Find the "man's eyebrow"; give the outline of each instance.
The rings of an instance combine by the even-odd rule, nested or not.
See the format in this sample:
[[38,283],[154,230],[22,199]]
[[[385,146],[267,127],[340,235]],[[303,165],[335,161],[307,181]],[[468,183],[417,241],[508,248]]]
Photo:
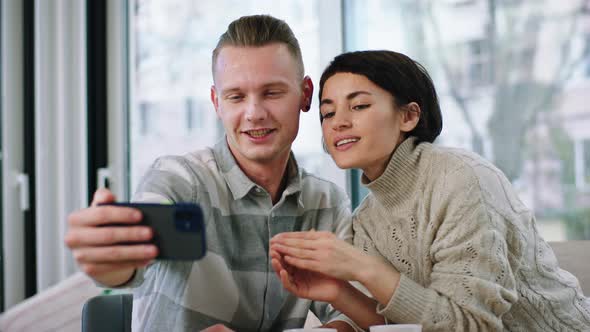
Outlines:
[[[360,90],[362,91],[357,91],[350,93],[346,96],[346,99],[349,100],[353,99],[358,96],[364,94],[369,95],[373,95],[369,92],[365,91]],[[325,104],[332,104],[334,103],[333,100],[327,98],[320,101],[320,107]]]
[[241,90],[240,88],[236,87],[235,88],[231,88],[227,89],[221,91],[221,95],[226,95],[232,93],[240,92]]
[[[262,89],[266,89],[276,87],[280,88],[289,86],[289,84],[285,82],[279,81],[273,81],[275,82],[270,82],[262,85],[261,87]],[[226,95],[232,93],[241,92],[243,88],[237,87],[230,87],[226,89],[221,91],[221,95]]]
[[277,82],[271,82],[263,85],[263,88],[276,87],[283,87],[288,86],[288,84],[284,82],[280,81],[275,81]]

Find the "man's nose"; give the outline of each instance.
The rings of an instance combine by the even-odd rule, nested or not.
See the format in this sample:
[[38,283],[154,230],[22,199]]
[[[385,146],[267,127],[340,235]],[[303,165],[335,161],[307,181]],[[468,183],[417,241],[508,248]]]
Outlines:
[[267,115],[267,112],[262,103],[258,100],[254,98],[253,98],[247,103],[246,107],[247,107],[245,114],[246,114],[246,120],[251,121],[260,121],[266,119]]

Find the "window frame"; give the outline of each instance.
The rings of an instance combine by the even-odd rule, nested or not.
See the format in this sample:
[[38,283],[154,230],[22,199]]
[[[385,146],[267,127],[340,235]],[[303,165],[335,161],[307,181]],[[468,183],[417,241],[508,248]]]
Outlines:
[[[25,299],[25,272],[23,264],[25,260],[24,229],[24,215],[21,204],[21,194],[18,181],[18,175],[24,173],[24,153],[23,92],[23,50],[24,46],[22,41],[23,31],[23,13],[24,7],[21,2],[11,1],[2,1],[1,19],[2,67],[1,77],[3,82],[11,82],[11,84],[2,84],[2,145],[2,235],[3,265],[10,268],[3,271],[3,282],[4,294],[2,306],[4,310],[16,304]],[[4,110],[13,110],[5,113]]]
[[129,130],[130,102],[133,98],[133,84],[130,78],[134,76],[131,56],[133,51],[133,36],[130,35],[129,30],[133,23],[133,17],[129,1],[107,0],[107,70],[109,74],[107,78],[108,111],[107,116],[107,125],[108,165],[107,169],[109,181],[109,188],[119,200],[129,201],[131,197],[130,179],[130,147]]

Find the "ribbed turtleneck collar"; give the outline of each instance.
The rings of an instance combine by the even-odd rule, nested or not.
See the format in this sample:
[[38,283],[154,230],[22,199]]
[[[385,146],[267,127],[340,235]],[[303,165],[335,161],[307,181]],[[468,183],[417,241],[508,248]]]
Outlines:
[[383,174],[372,182],[363,174],[361,181],[373,194],[380,204],[389,209],[395,209],[400,208],[403,203],[412,197],[420,173],[419,164],[422,157],[422,151],[427,147],[432,147],[427,143],[423,143],[416,146],[416,137],[409,137],[399,145],[393,154]]

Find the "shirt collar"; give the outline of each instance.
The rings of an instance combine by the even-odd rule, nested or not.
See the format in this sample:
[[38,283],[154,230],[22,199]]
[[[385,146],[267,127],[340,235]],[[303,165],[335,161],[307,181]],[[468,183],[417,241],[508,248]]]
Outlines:
[[[214,145],[213,150],[217,164],[232,194],[234,200],[240,199],[259,186],[246,176],[246,175],[238,165],[233,155],[230,150],[225,136]],[[283,195],[285,196],[301,192],[301,179],[302,175],[299,168],[293,153],[291,151],[287,165],[287,184]]]

